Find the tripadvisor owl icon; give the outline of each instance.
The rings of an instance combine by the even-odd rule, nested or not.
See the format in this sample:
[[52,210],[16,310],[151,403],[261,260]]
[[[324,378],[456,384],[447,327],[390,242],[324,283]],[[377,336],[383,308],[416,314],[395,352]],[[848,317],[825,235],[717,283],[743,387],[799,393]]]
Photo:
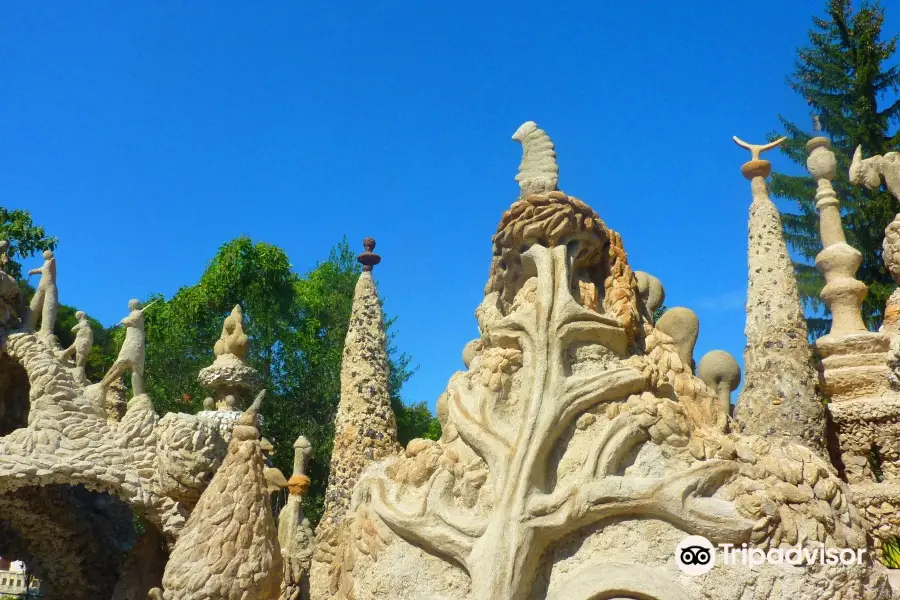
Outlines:
[[716,549],[708,539],[702,536],[688,536],[679,543],[675,550],[675,561],[679,569],[687,575],[696,576],[707,573],[715,566],[716,558]]

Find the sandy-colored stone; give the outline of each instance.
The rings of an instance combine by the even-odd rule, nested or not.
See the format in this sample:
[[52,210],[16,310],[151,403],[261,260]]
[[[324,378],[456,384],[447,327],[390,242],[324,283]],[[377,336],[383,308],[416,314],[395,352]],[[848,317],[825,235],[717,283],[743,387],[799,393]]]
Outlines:
[[[824,449],[825,425],[824,410],[816,392],[817,377],[812,366],[812,354],[807,341],[807,329],[791,258],[784,240],[780,214],[769,197],[764,175],[755,171],[744,175],[751,180],[752,202],[750,207],[748,251],[748,292],[746,306],[746,346],[744,354],[744,384],[734,410],[737,427],[743,433],[782,437],[801,441],[819,449]],[[778,145],[774,142],[761,147],[735,140],[750,150],[754,161],[761,162],[760,153]]]

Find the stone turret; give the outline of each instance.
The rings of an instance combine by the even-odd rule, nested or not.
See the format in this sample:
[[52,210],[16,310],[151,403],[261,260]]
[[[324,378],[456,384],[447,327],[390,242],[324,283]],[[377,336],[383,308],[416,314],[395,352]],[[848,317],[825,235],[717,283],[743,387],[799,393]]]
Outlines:
[[816,389],[816,378],[807,337],[807,329],[792,262],[783,235],[781,216],[769,197],[765,179],[771,173],[771,163],[759,158],[760,153],[778,146],[784,139],[765,145],[750,145],[734,137],[736,143],[752,152],[752,159],[741,168],[744,177],[751,181],[752,197],[749,220],[748,262],[749,274],[746,313],[745,383],[736,405],[735,416],[739,429],[744,433],[783,437],[800,441],[817,449],[824,448],[825,422],[824,410]]
[[317,541],[327,546],[350,505],[351,495],[361,473],[368,465],[399,453],[401,449],[398,443],[395,417],[390,405],[388,357],[382,311],[372,274],[372,268],[380,262],[380,257],[374,253],[375,240],[367,237],[364,243],[365,250],[357,259],[364,267],[356,286],[349,326],[344,348],[341,376],[341,396],[335,421],[334,443],[324,510],[317,532]]

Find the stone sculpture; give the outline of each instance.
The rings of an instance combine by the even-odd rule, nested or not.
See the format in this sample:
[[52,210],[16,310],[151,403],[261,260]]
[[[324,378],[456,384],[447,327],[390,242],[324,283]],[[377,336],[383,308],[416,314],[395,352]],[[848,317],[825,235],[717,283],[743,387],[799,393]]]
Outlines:
[[722,410],[727,416],[731,414],[730,394],[740,385],[741,373],[740,367],[732,355],[722,350],[713,350],[704,355],[700,360],[697,370],[697,376],[716,392]]
[[201,370],[198,376],[198,382],[213,393],[217,411],[236,411],[245,406],[244,400],[257,390],[261,384],[259,373],[245,362],[249,338],[243,331],[243,314],[240,305],[235,305],[229,316],[225,318],[222,334],[214,347],[215,360],[212,365]]
[[679,356],[688,369],[693,373],[694,365],[693,352],[699,333],[699,319],[693,311],[684,307],[673,307],[664,313],[656,325],[658,330],[670,336],[677,347]]
[[646,310],[645,319],[653,321],[656,310],[662,306],[665,299],[665,291],[659,279],[648,273],[636,270],[635,274],[637,281],[639,294]]
[[311,482],[305,473],[312,451],[311,443],[301,435],[294,444],[295,451],[293,473],[287,484],[289,492],[287,503],[280,513],[278,519],[278,537],[284,564],[284,580],[280,600],[308,600],[310,596],[309,581],[309,572],[314,549],[314,535],[308,519],[304,515],[302,503]]
[[365,467],[372,462],[396,455],[401,450],[397,440],[395,417],[390,405],[388,357],[381,305],[372,275],[372,268],[380,262],[380,257],[372,252],[376,243],[371,237],[364,241],[365,252],[358,257],[363,266],[363,271],[356,285],[347,335],[345,341],[341,373],[341,396],[335,420],[335,432],[330,468],[329,487],[321,520],[316,530],[317,560],[325,568],[330,569],[339,545],[339,528],[350,505],[353,489]]
[[783,238],[781,217],[769,196],[765,180],[771,172],[771,162],[759,158],[760,154],[781,144],[783,138],[764,145],[749,144],[735,137],[735,143],[751,152],[751,160],[741,166],[742,175],[751,182],[752,199],[748,229],[748,264],[749,270],[745,333],[747,340],[744,355],[744,385],[735,407],[735,418],[740,431],[766,436],[777,435],[806,443],[819,450],[825,447],[825,415],[816,390],[816,375],[812,367],[812,354],[807,339],[807,328],[794,273],[794,267]]
[[126,327],[125,339],[116,360],[101,382],[101,388],[105,389],[116,379],[122,376],[127,371],[131,371],[132,390],[135,395],[146,394],[144,379],[145,349],[144,310],[149,307],[142,307],[140,302],[136,299],[131,299],[128,304],[130,313],[119,322]]
[[554,146],[548,135],[532,121],[528,121],[520,126],[511,138],[522,145],[523,155],[518,174],[515,179],[519,184],[522,198],[531,194],[539,194],[557,190],[558,176],[558,168]]
[[61,353],[60,358],[64,363],[74,358],[74,371],[76,378],[81,385],[87,385],[86,369],[88,357],[93,344],[93,332],[89,321],[87,315],[84,311],[77,311],[75,315],[77,320],[76,324],[71,330],[75,335],[75,339],[72,344]]
[[43,252],[44,263],[40,268],[29,270],[28,275],[40,275],[40,280],[30,304],[30,310],[28,320],[28,325],[33,331],[37,326],[38,318],[41,322],[40,335],[48,340],[53,334],[59,304],[56,280],[56,261],[52,251],[48,250]]
[[[150,397],[137,386],[120,420],[108,416],[101,385],[78,382],[48,339],[24,327],[14,310],[0,317],[0,554],[17,553],[34,564],[50,598],[65,600],[148,598],[156,600],[589,600],[621,598],[736,600],[759,598],[887,600],[891,593],[884,569],[866,553],[857,565],[761,565],[753,569],[721,565],[698,577],[687,577],[675,566],[674,549],[689,534],[762,552],[792,548],[883,552],[878,541],[896,534],[900,505],[900,447],[896,443],[900,399],[878,369],[857,369],[885,356],[864,352],[870,339],[853,329],[832,331],[821,377],[837,393],[830,404],[838,447],[829,456],[818,443],[825,425],[813,379],[798,298],[778,219],[764,185],[769,166],[758,154],[769,147],[744,144],[754,156],[742,169],[752,186],[746,355],[750,393],[741,395],[739,420],[732,423],[723,406],[740,377],[733,358],[710,352],[693,374],[693,350],[699,321],[688,309],[674,309],[653,325],[653,279],[630,268],[623,241],[589,206],[537,178],[520,178],[523,193],[499,220],[483,302],[477,308],[478,337],[463,350],[464,371],[452,376],[436,407],[443,431],[439,441],[417,439],[400,448],[390,404],[388,363],[382,311],[373,280],[375,240],[365,239],[343,359],[335,440],[323,519],[314,535],[302,512],[311,444],[301,436],[295,444],[294,471],[286,484],[290,494],[276,530],[270,502],[266,454],[272,447],[260,434],[262,391],[242,414],[232,369],[245,366],[246,347],[237,309],[227,319],[215,361],[198,379],[211,383],[219,403],[196,415],[156,415]],[[819,181],[824,231],[836,232],[827,184]],[[828,181],[828,158],[818,141],[811,171]],[[126,325],[139,330],[143,365],[143,313]],[[137,516],[147,535],[136,541],[131,521]],[[879,454],[867,472],[862,456]],[[848,382],[861,383],[852,398],[846,390]],[[133,364],[133,343],[123,355]]]
[[243,314],[240,305],[235,305],[231,313],[225,320],[220,338],[216,343],[214,347],[214,355],[219,356],[229,354],[234,356],[243,362],[246,357],[247,349],[249,338],[243,331]]
[[264,458],[260,447],[257,416],[266,391],[262,391],[236,422],[225,459],[191,514],[171,554],[164,573],[162,597],[166,600],[270,600],[278,597],[282,572],[282,560],[264,474]]
[[0,272],[6,273],[6,266],[9,261],[8,254],[9,242],[6,240],[0,240]]
[[[887,598],[885,575],[869,562],[852,569],[795,570],[766,566],[758,570],[712,571],[701,579],[683,577],[674,566],[669,550],[688,534],[702,534],[713,540],[768,549],[784,544],[867,545],[862,521],[850,503],[849,491],[817,451],[783,438],[726,433],[728,422],[712,389],[695,377],[670,336],[651,325],[640,308],[637,279],[629,267],[620,237],[585,204],[558,191],[521,196],[503,216],[493,239],[493,259],[483,302],[476,311],[480,335],[463,353],[467,371],[455,374],[437,405],[444,433],[439,441],[412,440],[404,453],[369,462],[338,525],[328,571],[313,560],[312,598],[524,600],[534,598],[575,600],[625,597],[666,599],[768,597],[777,593],[804,600],[825,597]],[[768,349],[761,341],[757,357]]]

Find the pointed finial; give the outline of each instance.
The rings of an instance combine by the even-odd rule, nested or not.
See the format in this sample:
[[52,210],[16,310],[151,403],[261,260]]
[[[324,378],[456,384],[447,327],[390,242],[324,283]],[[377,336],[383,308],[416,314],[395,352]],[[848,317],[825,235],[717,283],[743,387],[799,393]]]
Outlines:
[[363,271],[367,272],[371,272],[374,266],[380,263],[381,257],[373,252],[376,242],[374,238],[370,237],[366,237],[363,241],[363,244],[365,251],[357,256],[357,261],[363,265]]

